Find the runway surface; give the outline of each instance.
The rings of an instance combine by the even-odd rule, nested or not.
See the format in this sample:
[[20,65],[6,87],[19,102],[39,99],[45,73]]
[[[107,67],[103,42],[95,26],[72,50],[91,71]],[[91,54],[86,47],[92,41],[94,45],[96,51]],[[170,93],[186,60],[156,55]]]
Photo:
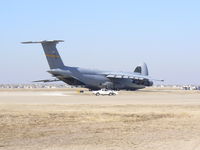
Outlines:
[[24,90],[18,89],[14,90],[10,89],[6,90],[0,89],[0,150],[8,150],[17,149],[24,150],[29,149],[34,150],[38,149],[51,150],[78,150],[82,149],[89,150],[101,150],[114,149],[119,150],[123,149],[148,150],[200,150],[200,91],[185,91],[174,89],[156,89],[150,88],[140,91],[128,92],[124,91],[115,96],[94,96],[88,91],[82,94],[78,93],[78,89],[40,89]]
[[4,90],[0,90],[0,104],[110,104],[115,105],[138,104],[200,104],[200,91],[186,91],[174,89],[158,89],[151,88],[138,91],[120,91],[118,96],[98,96],[92,95],[92,92],[86,90],[83,94],[79,93],[79,89],[37,89],[23,90],[19,89],[11,90],[13,89]]

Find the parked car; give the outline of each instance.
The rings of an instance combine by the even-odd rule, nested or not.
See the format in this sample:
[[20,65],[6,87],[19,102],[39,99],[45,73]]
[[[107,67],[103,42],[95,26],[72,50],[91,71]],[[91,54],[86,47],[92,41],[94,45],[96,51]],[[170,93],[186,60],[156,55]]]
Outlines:
[[93,94],[97,95],[95,96],[104,95],[110,95],[108,96],[116,95],[119,93],[117,92],[112,90],[102,89],[101,90],[95,91],[93,91]]

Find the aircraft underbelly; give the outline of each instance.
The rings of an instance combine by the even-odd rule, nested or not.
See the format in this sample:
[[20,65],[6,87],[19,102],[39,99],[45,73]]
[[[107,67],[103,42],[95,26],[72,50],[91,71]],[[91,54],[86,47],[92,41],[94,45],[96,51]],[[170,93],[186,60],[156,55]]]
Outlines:
[[99,89],[103,88],[118,89],[140,89],[146,87],[144,86],[133,83],[132,79],[120,78],[108,78],[104,75],[100,74],[87,74],[82,73],[72,70],[65,70],[63,71],[58,70],[54,71],[51,71],[51,74],[68,84],[71,85],[79,85],[84,86],[90,88],[94,88]]
[[113,84],[113,88],[116,89],[132,89],[136,90],[137,89],[141,89],[145,87],[145,86],[132,83],[132,80],[130,79],[116,79],[112,80]]
[[82,75],[84,76],[80,77],[80,81],[86,84],[87,85],[95,86],[99,87],[106,82],[109,82],[110,80],[104,76],[100,75]]

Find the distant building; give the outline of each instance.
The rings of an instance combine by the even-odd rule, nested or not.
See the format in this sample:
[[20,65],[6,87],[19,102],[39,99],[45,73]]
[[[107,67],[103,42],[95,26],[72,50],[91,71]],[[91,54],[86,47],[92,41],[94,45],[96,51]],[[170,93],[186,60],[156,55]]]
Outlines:
[[186,86],[182,86],[181,89],[186,90],[200,90],[200,86],[188,85],[184,85]]

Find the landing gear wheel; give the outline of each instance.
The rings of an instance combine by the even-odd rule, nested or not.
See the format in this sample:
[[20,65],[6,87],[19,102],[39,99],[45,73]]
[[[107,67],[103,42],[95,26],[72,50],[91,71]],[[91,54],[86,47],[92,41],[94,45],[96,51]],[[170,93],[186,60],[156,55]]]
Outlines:
[[96,93],[96,96],[99,96],[100,94],[101,93]]

